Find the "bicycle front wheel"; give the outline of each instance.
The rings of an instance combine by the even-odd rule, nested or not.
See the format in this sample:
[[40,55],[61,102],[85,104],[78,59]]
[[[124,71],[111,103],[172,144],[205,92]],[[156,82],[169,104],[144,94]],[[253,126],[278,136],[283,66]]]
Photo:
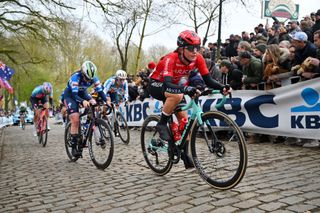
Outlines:
[[142,126],[141,133],[141,146],[144,158],[150,169],[154,172],[159,175],[165,175],[171,170],[172,166],[172,161],[170,161],[168,151],[168,146],[167,142],[160,139],[159,134],[156,130],[155,126],[160,120],[160,116],[151,115],[145,120]]
[[117,112],[116,115],[116,119],[117,125],[116,125],[118,133],[119,132],[120,139],[124,142],[122,143],[128,144],[130,140],[129,128],[128,127],[126,120],[121,112]]
[[43,116],[42,120],[42,124],[40,134],[42,139],[41,142],[43,147],[45,147],[47,143],[48,131],[48,120],[46,116]]
[[98,169],[102,169],[103,170],[107,168],[110,164],[112,160],[114,151],[114,140],[111,129],[107,122],[103,120],[98,118],[96,121],[95,126],[89,131],[93,131],[90,135],[89,141],[89,145],[88,145],[90,157],[93,163]]
[[202,114],[203,125],[195,123],[192,130],[191,141],[191,152],[195,167],[196,167],[197,171],[203,180],[213,187],[222,190],[229,189],[235,187],[242,179],[245,173],[247,165],[247,151],[244,137],[242,132],[235,122],[226,114],[218,111],[212,111]]
[[71,129],[71,122],[69,122],[66,124],[65,131],[64,139],[65,141],[65,146],[67,155],[70,160],[70,161],[74,162],[78,160],[79,159],[78,155],[77,157],[74,157],[72,154],[72,146]]

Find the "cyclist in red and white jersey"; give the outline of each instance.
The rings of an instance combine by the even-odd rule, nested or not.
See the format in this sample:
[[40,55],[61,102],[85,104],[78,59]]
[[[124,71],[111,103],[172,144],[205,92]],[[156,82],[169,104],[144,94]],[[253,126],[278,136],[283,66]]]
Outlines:
[[[203,56],[199,53],[201,41],[200,37],[194,31],[187,30],[180,33],[177,39],[177,43],[178,47],[175,51],[168,54],[161,58],[156,67],[155,71],[150,76],[150,85],[149,87],[151,96],[156,99],[164,101],[160,122],[157,124],[156,128],[159,133],[161,140],[170,141],[170,134],[167,126],[167,122],[176,106],[182,101],[184,94],[188,94],[191,97],[201,93],[196,87],[183,85],[178,85],[181,79],[189,77],[189,73],[197,69],[202,77],[202,78],[207,86],[214,89],[221,90],[226,96],[229,92],[223,85],[211,78]],[[181,111],[176,115],[179,121],[183,118],[187,118],[187,111]]]

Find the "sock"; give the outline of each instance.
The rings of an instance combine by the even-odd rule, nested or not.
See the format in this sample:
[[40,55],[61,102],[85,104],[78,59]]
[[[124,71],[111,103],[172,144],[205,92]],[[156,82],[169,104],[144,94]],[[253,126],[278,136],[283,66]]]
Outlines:
[[168,121],[170,117],[170,115],[165,114],[167,113],[162,112],[161,117],[159,123],[160,124],[164,125],[167,124]]
[[79,134],[71,134],[71,137],[72,145],[76,145],[78,140]]

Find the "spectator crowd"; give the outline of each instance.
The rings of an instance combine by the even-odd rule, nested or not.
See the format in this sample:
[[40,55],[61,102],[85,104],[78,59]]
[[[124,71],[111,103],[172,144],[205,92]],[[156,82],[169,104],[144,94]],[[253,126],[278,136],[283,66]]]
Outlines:
[[[300,21],[292,20],[286,23],[278,21],[274,16],[272,26],[260,24],[253,28],[253,32],[242,31],[241,35],[235,34],[231,34],[219,48],[216,43],[208,43],[208,47],[202,46],[200,52],[206,60],[206,63],[212,77],[216,80],[224,84],[229,84],[233,90],[266,90],[283,86],[319,77],[320,73],[319,61],[320,57],[320,9],[305,16]],[[151,61],[146,68],[138,73],[136,80],[133,80],[133,76],[129,77],[129,94],[131,100],[140,99],[142,102],[145,98],[150,96],[148,91],[149,75],[157,65]],[[300,145],[307,147],[319,147],[319,141],[294,138],[289,138],[280,136],[276,137],[271,137],[267,135],[247,134],[249,142],[254,143],[258,141],[262,142],[266,141],[270,141],[274,143],[282,143]],[[220,55],[219,60],[216,55]]]

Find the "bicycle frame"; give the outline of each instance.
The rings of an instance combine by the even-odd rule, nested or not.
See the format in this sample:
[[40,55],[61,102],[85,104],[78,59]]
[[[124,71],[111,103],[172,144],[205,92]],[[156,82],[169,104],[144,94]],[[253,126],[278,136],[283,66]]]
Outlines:
[[[39,132],[43,132],[45,129],[44,125],[43,127],[43,123],[42,120],[43,122],[43,117],[46,116],[46,108],[41,107],[41,108],[36,109],[39,110],[40,110],[38,119],[37,123],[37,127]],[[41,127],[40,125],[41,123]]]
[[[83,113],[80,114],[79,123],[79,134],[83,135],[82,142],[81,140],[82,145],[86,145],[87,143],[88,138],[90,137],[93,131],[89,131],[89,130],[94,128],[95,119],[96,119],[94,111],[94,107],[92,104],[89,109],[85,109]],[[81,128],[83,124],[81,124],[81,118],[85,116],[89,116],[86,118],[91,120],[90,121],[89,125],[84,133],[80,132],[82,131]]]
[[113,131],[115,124],[116,118],[116,114],[118,110],[117,109],[114,103],[111,103],[111,117],[110,121],[108,115],[107,118],[109,122],[111,128]]
[[[180,150],[185,146],[187,142],[187,138],[194,122],[196,119],[199,125],[203,125],[203,122],[201,116],[203,112],[201,108],[198,103],[198,98],[194,99],[191,98],[190,102],[185,106],[180,109],[175,111],[175,112],[180,111],[184,111],[192,108],[192,113],[188,122],[185,127],[180,140],[176,141],[173,146],[178,146],[179,151]],[[223,96],[220,102],[216,104],[215,108],[220,108],[226,101],[226,96]],[[161,150],[159,151],[165,151],[165,153],[168,149],[168,145],[167,144],[163,147],[159,147],[157,148]],[[213,90],[208,94],[217,94],[221,92],[218,90]],[[173,121],[172,117],[169,121],[169,126]],[[150,143],[151,147],[153,146]]]

